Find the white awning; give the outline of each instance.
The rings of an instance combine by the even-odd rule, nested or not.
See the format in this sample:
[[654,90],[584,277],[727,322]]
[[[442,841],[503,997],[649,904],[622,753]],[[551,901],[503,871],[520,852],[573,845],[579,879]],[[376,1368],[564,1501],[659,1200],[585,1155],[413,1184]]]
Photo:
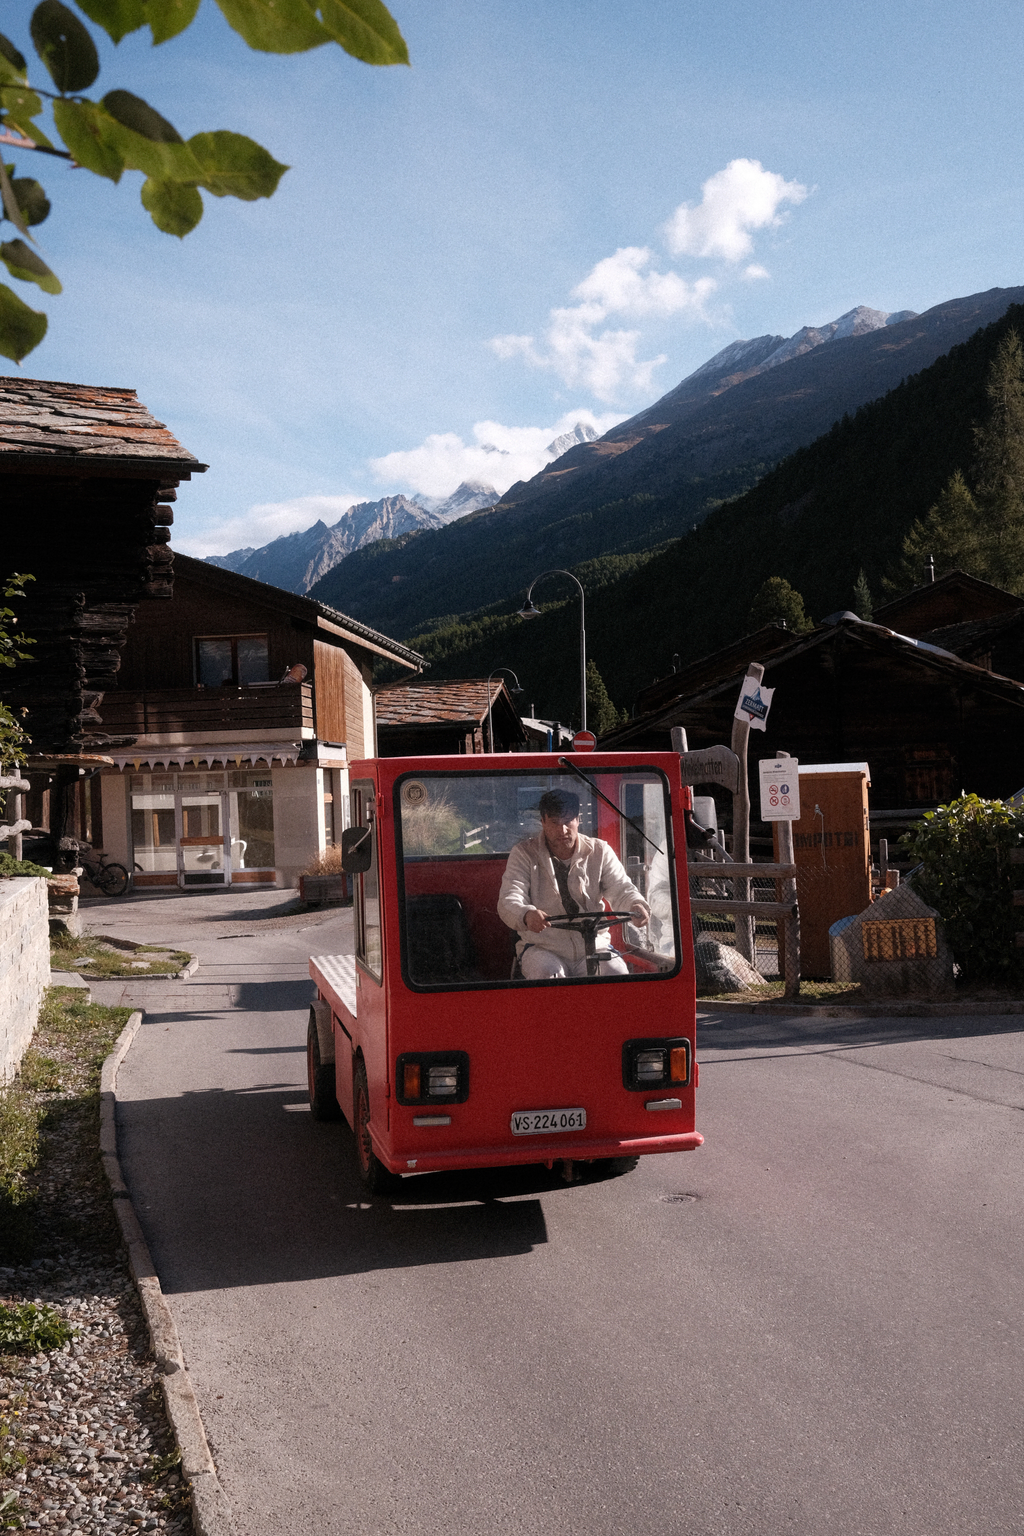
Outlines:
[[110,751],[109,755],[120,771],[162,768],[166,770],[178,768],[186,771],[193,768],[222,766],[229,768],[259,762],[293,764],[299,759],[301,743],[231,743],[224,747],[205,748],[192,746],[164,748],[129,748]]

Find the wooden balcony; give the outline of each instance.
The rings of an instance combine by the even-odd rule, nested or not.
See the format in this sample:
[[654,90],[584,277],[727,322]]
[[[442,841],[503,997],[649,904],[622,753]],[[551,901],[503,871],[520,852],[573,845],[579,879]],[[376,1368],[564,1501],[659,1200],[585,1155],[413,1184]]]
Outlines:
[[307,683],[258,685],[243,687],[201,687],[161,690],[116,690],[106,693],[98,709],[104,731],[114,735],[162,738],[188,736],[213,741],[222,733],[243,734],[259,737],[289,735],[296,739],[314,732],[313,686]]

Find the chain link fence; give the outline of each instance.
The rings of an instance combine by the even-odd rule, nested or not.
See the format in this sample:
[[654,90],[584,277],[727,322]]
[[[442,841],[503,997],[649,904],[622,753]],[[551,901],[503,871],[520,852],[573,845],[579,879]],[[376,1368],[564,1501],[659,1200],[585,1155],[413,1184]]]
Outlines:
[[[743,987],[780,980],[781,976],[779,923],[775,915],[753,916],[700,912],[694,912],[692,917],[695,948],[697,952],[699,982],[701,971],[711,969],[728,972],[734,982],[742,982]],[[728,863],[707,861],[707,873],[694,874],[692,861],[689,872],[690,899],[735,900],[772,903],[778,902],[780,882],[774,877],[745,880],[727,878]],[[757,976],[747,976],[743,966],[735,962],[732,956],[713,952],[712,946],[725,946],[755,971]],[[721,990],[738,990],[725,984],[729,977],[720,975],[704,978],[704,987],[722,982]]]

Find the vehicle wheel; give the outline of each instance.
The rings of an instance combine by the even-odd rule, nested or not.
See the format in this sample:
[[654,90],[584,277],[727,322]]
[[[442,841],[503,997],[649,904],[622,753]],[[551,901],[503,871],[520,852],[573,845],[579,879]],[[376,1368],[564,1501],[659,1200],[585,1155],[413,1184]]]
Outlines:
[[125,867],[116,863],[107,863],[88,877],[104,894],[114,897],[121,896],[127,891],[129,883],[129,874]]
[[631,1172],[637,1168],[639,1161],[639,1157],[616,1157],[618,1158],[595,1159],[592,1165],[593,1177],[600,1178],[617,1176]]
[[310,1108],[314,1118],[321,1121],[338,1120],[342,1115],[336,1095],[335,1068],[333,1063],[323,1064],[321,1060],[319,1038],[315,1021],[311,1015],[307,1031],[307,1073]]
[[384,1194],[393,1192],[400,1187],[401,1180],[383,1166],[373,1151],[369,1129],[370,1111],[367,1079],[364,1064],[360,1061],[356,1066],[354,1074],[354,1133],[358,1171],[361,1181],[371,1194]]

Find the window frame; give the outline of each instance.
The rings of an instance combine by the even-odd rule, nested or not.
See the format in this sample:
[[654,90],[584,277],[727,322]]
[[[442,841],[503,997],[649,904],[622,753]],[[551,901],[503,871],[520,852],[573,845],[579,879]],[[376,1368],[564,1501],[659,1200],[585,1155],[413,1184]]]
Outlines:
[[355,949],[355,959],[361,970],[379,986],[383,986],[384,956],[383,911],[379,856],[379,824],[376,812],[378,790],[372,779],[354,781],[350,787],[351,827],[370,826],[370,845],[371,863],[367,874],[376,880],[380,967],[379,971],[374,970],[367,953],[366,936],[367,932],[365,874],[352,875]]
[[242,640],[263,640],[266,646],[267,656],[267,675],[263,682],[270,682],[270,663],[269,632],[241,632],[232,634],[205,634],[193,636],[193,669],[195,686],[209,688],[228,685],[224,682],[220,684],[202,683],[200,679],[200,643],[212,641],[229,642],[231,646],[231,664],[232,674],[230,686],[239,687],[252,685],[239,683],[238,654],[238,642]]
[[[665,818],[666,851],[675,949],[675,964],[664,970],[631,973],[627,975],[570,977],[535,980],[518,977],[462,982],[427,983],[415,981],[410,976],[408,933],[406,918],[405,858],[402,839],[401,788],[408,780],[523,777],[545,772],[534,768],[481,769],[453,774],[451,770],[414,769],[400,775],[393,783],[391,795],[391,814],[393,818],[399,933],[399,951],[401,974],[404,985],[414,993],[484,992],[554,987],[633,984],[642,981],[669,981],[679,977],[684,964],[684,947],[679,905],[679,880],[675,864],[675,843],[672,816],[671,786],[662,768],[649,764],[638,763],[623,767],[592,767],[590,776],[598,780],[602,774],[634,775],[648,774],[661,785]],[[479,855],[464,852],[444,856],[444,863],[479,862]],[[545,774],[552,778],[571,780],[571,774]],[[510,928],[510,971],[514,930]],[[507,860],[508,854],[495,856]]]

